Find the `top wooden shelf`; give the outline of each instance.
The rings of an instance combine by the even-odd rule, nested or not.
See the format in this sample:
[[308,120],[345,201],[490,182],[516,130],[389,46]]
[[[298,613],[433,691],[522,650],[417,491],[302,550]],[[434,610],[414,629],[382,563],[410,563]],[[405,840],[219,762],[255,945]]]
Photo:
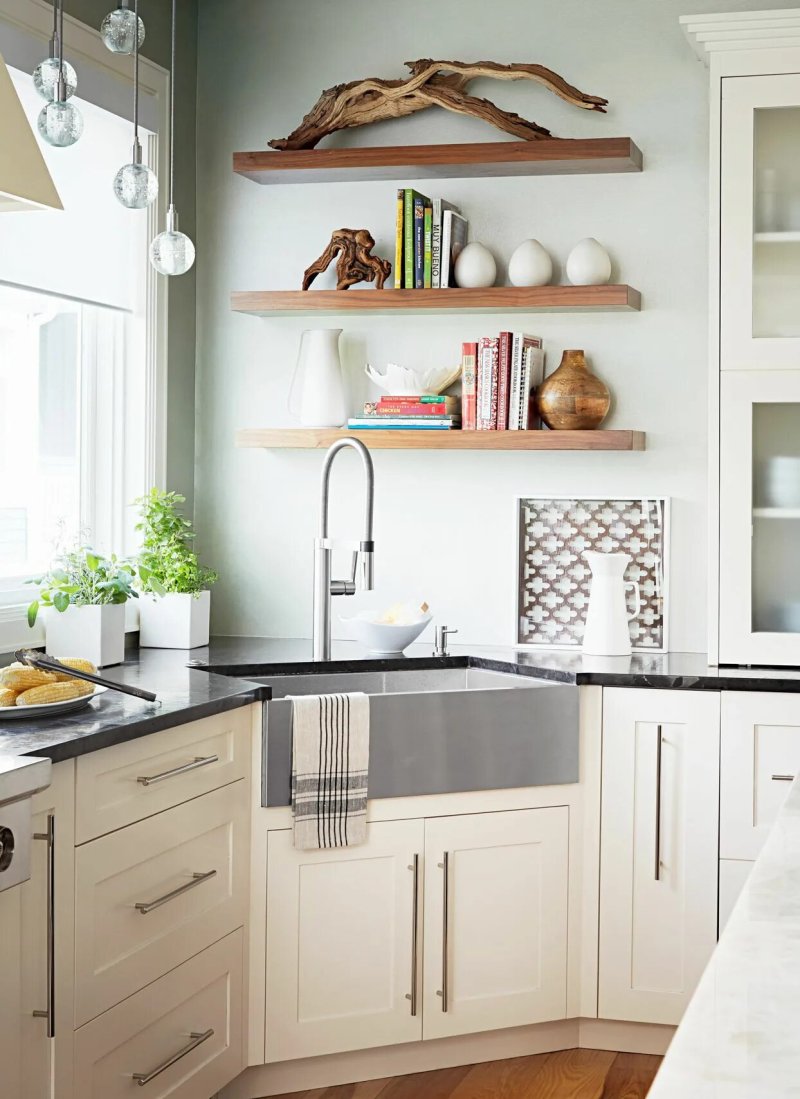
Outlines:
[[318,149],[281,152],[272,151],[238,152],[233,154],[233,171],[260,184],[318,183],[391,180],[636,172],[642,170],[642,153],[630,138],[595,138],[591,139],[548,139],[536,141]]

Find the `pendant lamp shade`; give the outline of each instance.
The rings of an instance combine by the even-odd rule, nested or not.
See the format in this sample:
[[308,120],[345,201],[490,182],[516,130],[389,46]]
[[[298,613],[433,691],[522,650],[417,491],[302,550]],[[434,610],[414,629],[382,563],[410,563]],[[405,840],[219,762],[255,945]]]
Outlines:
[[32,129],[28,121],[5,63],[0,54],[0,212],[47,208],[62,211],[63,206]]

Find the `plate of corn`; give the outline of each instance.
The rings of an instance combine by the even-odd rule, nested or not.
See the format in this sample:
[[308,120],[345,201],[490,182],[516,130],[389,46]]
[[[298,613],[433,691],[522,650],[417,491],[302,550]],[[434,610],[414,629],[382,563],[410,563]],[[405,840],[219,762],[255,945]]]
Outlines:
[[[49,672],[16,662],[0,670],[0,722],[9,719],[21,719],[70,713],[88,705],[94,697],[104,692],[107,688],[71,677],[64,673]],[[62,663],[77,670],[96,674],[97,670],[92,662],[79,658],[66,658]]]

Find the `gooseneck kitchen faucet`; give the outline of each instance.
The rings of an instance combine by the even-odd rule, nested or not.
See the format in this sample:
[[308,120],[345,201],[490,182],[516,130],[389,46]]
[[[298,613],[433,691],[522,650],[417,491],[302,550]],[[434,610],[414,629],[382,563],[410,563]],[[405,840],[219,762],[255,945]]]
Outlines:
[[[371,457],[366,446],[354,438],[346,437],[335,441],[327,451],[322,469],[319,536],[315,541],[314,563],[313,616],[313,660],[318,661],[331,660],[331,597],[339,595],[353,595],[358,590],[372,590],[374,586],[374,554],[373,531],[374,496],[374,471]],[[350,545],[353,552],[351,576],[349,580],[331,580],[333,540],[329,538],[329,489],[331,468],[336,455],[345,448],[352,448],[360,455],[365,472],[365,527],[363,540],[338,544]]]

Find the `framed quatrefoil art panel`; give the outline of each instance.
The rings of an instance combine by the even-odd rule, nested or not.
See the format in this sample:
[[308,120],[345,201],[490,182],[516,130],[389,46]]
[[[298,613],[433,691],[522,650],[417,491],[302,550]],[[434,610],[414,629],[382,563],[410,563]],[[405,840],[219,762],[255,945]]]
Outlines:
[[[638,582],[641,598],[640,612],[629,622],[633,649],[648,651],[667,651],[667,628],[668,532],[669,498],[606,498],[584,497],[578,499],[527,497],[518,499],[518,547],[517,644],[532,647],[581,648],[591,588],[591,571],[582,554],[588,550],[604,553],[627,553],[631,559],[625,571],[625,580]],[[635,610],[634,592],[627,590],[629,614]]]

